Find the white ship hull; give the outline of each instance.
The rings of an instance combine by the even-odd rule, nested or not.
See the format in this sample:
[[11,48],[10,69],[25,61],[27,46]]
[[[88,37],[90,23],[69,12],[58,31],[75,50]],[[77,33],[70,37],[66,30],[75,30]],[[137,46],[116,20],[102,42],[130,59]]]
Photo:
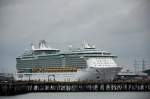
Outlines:
[[102,68],[88,67],[90,68],[87,68],[78,72],[77,75],[77,80],[89,80],[96,81],[103,80],[104,81],[113,80],[116,75],[118,74],[121,69],[120,67],[106,67],[108,68],[104,67]]
[[22,81],[29,80],[33,80],[48,81],[55,81],[53,80],[58,81],[82,81],[89,80],[96,81],[105,80],[105,81],[109,80],[113,80],[114,78],[118,73],[121,69],[120,67],[111,67],[103,68],[105,67],[99,68],[93,67],[89,67],[85,69],[81,69],[76,72],[62,72],[46,73],[19,73],[15,74],[15,79],[18,80],[24,80]]

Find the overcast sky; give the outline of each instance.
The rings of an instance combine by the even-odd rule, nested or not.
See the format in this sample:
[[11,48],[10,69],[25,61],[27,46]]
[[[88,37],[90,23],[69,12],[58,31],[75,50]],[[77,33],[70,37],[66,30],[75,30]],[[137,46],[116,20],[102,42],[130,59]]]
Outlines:
[[43,39],[47,40],[52,47],[59,48],[65,48],[69,44],[75,45],[83,42],[84,41],[94,44],[97,48],[109,51],[118,56],[118,63],[125,68],[133,68],[134,61],[135,59],[140,60],[144,58],[146,62],[146,64],[150,64],[150,4],[150,0],[0,0],[0,72],[14,72],[15,70],[16,61],[15,58],[23,53],[25,49],[30,48],[30,43]]

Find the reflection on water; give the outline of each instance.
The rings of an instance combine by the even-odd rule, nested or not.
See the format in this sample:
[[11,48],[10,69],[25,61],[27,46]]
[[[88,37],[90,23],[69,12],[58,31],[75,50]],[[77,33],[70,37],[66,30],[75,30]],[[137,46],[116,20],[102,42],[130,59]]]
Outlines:
[[46,93],[31,93],[25,94],[14,96],[6,96],[0,97],[0,99],[67,99],[65,98],[72,99],[149,99],[150,97],[150,92],[81,92],[83,93],[79,92],[67,92],[69,93],[63,92],[58,93],[46,92],[48,93],[44,92]]

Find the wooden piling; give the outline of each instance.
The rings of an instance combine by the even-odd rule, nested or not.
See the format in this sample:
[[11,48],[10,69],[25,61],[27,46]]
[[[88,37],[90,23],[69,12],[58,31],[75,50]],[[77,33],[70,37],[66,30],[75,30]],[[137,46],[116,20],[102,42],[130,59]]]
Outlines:
[[31,92],[105,92],[112,91],[110,92],[123,91],[133,91],[142,92],[140,91],[146,92],[150,92],[150,81],[130,81],[126,82],[124,81],[106,82],[93,82],[89,81],[79,82],[59,82],[55,81],[51,82],[33,81],[14,81],[12,82],[0,82],[0,95],[13,95],[26,93]]

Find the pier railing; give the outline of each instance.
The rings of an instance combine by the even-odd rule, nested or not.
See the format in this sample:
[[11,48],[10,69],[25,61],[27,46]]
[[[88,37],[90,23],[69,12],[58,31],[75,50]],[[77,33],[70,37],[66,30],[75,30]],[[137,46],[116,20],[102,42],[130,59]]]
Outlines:
[[87,81],[69,82],[68,82],[48,81],[18,81],[4,82],[0,82],[0,95],[13,95],[26,93],[31,92],[105,92],[112,91],[110,92],[123,91],[129,91],[146,92],[150,92],[150,80],[146,80],[142,81],[106,81],[108,82],[103,81],[95,82],[91,81]]

